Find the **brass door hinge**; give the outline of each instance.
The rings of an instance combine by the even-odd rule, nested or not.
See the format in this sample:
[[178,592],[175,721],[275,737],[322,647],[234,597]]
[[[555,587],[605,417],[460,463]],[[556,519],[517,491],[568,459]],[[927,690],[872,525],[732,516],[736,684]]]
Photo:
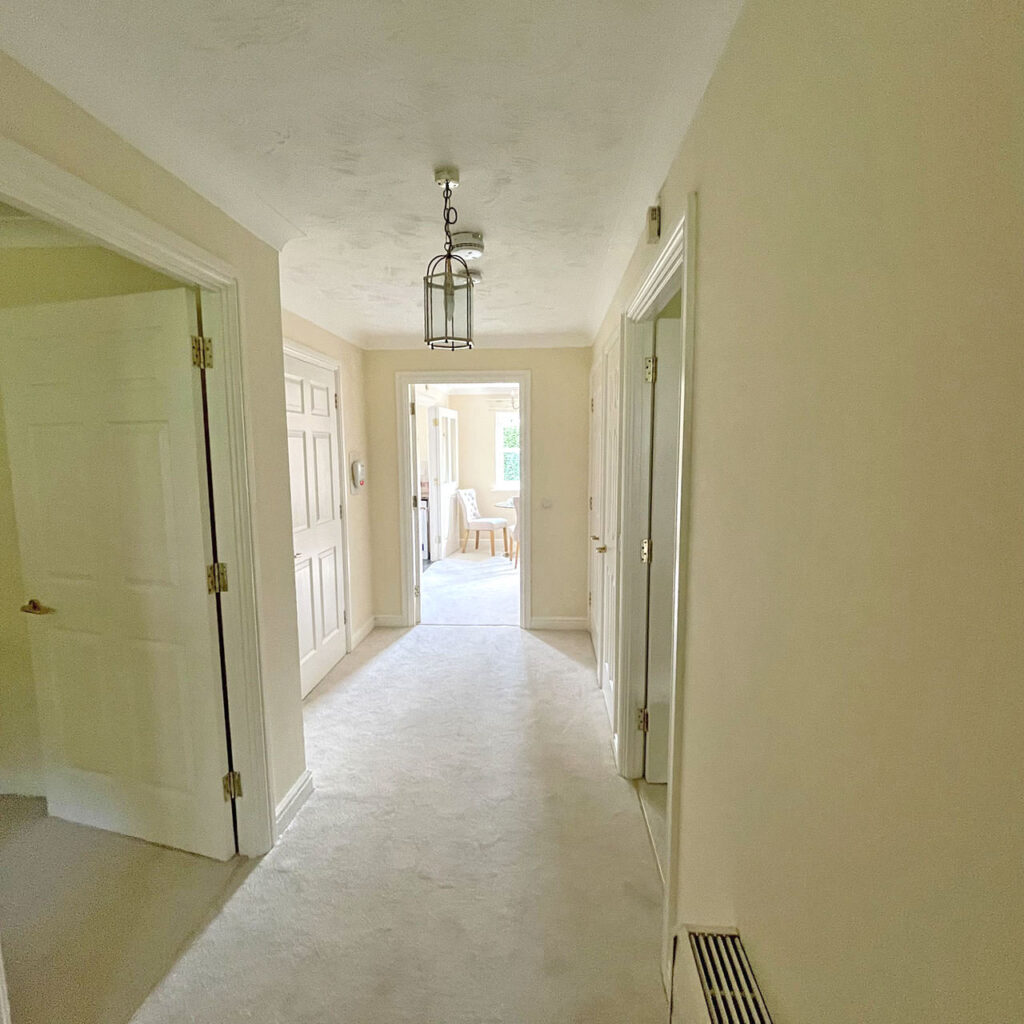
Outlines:
[[211,565],[207,566],[207,572],[208,592],[212,594],[227,592],[228,588],[227,564],[218,562]]
[[649,731],[649,712],[647,707],[638,709],[637,714],[637,729],[642,732],[647,734]]
[[241,774],[236,771],[230,771],[223,776],[223,789],[225,802],[234,799],[241,798],[243,795]]
[[648,538],[643,540],[641,544],[640,559],[642,563],[646,564],[651,562],[652,554],[652,545],[651,540]]
[[648,383],[652,383],[656,382],[657,376],[657,358],[654,356],[645,357],[644,364],[644,381]]
[[213,338],[197,335],[191,337],[192,361],[193,365],[204,370],[209,369],[213,367]]
[[419,599],[421,595],[419,584],[414,587],[414,596]]

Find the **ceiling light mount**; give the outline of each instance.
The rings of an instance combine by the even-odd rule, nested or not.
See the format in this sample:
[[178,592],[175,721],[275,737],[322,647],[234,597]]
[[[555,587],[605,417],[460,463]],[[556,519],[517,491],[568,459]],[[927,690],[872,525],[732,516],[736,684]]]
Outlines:
[[434,178],[435,182],[438,186],[443,188],[448,187],[455,189],[459,187],[459,173],[457,168],[442,166],[434,169]]
[[451,205],[452,189],[458,186],[458,169],[442,166],[434,171],[435,180],[439,186],[443,185],[445,246],[444,252],[434,257],[428,265],[424,279],[424,342],[431,349],[445,348],[451,350],[473,348],[472,317],[473,280],[465,259],[453,251],[454,246],[452,230],[458,219],[457,210]]

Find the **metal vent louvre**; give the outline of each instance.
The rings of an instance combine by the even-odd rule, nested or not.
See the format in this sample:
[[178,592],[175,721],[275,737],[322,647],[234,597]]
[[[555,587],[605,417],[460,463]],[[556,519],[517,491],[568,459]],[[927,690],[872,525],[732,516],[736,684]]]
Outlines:
[[708,1008],[710,1020],[716,1024],[771,1024],[771,1019],[738,932],[689,931],[689,937],[700,981]]

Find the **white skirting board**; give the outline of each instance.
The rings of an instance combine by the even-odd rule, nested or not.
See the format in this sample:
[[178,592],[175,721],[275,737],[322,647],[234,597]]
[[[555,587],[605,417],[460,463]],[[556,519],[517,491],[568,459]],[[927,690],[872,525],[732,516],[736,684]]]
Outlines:
[[372,615],[365,623],[353,632],[352,639],[352,649],[354,650],[373,630],[377,624],[375,619]]
[[307,769],[302,773],[275,809],[275,838],[279,838],[293,820],[298,812],[314,790],[312,773]]
[[535,630],[547,630],[586,631],[590,628],[587,617],[543,617],[533,616],[527,628]]
[[400,614],[396,615],[377,615],[375,618],[375,626],[385,628],[401,628],[407,626],[404,617]]

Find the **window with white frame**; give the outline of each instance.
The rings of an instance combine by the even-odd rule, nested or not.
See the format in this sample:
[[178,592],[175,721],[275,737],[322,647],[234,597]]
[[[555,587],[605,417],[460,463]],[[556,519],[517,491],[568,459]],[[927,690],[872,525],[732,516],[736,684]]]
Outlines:
[[518,490],[520,486],[520,420],[518,411],[496,412],[495,421],[496,489]]

